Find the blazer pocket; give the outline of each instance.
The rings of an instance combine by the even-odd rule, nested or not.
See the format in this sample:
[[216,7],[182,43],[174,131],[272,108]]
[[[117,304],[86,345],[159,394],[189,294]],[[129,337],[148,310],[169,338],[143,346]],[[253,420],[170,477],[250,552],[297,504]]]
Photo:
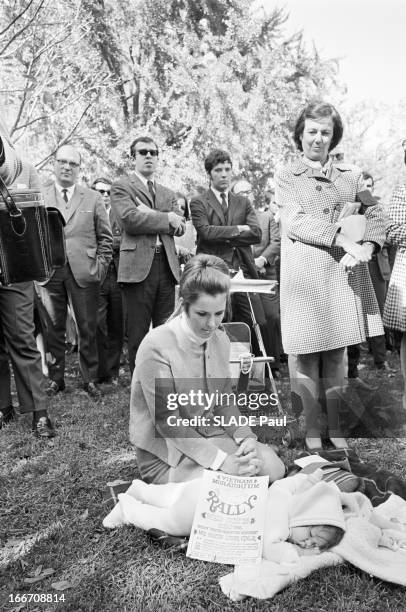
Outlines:
[[137,246],[137,244],[132,244],[125,245],[121,244],[120,251],[132,251],[136,250]]
[[95,247],[91,247],[93,248],[87,248],[86,250],[87,254],[90,258],[95,259],[96,257],[97,252],[97,248]]

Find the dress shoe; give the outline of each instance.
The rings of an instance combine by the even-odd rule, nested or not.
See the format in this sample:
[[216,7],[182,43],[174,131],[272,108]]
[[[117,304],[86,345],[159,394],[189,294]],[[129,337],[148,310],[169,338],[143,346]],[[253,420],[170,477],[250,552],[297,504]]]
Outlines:
[[384,362],[380,364],[376,364],[376,366],[375,366],[379,373],[380,372],[386,373],[388,374],[392,374],[396,373],[397,370],[390,367],[387,361]]
[[370,385],[362,379],[361,378],[357,376],[358,377],[349,378],[348,381],[350,385],[358,388],[362,390],[370,392],[378,390],[376,389],[378,388],[371,385]]
[[12,405],[9,406],[0,410],[0,430],[3,426],[3,425],[9,422],[14,419],[14,410]]
[[47,439],[51,438],[55,436],[55,432],[51,421],[48,416],[40,417],[36,423],[34,421],[33,427],[35,436],[41,439]]
[[47,389],[46,390],[47,395],[49,396],[53,396],[57,394],[58,392],[62,392],[65,388],[65,382],[63,381],[58,383],[58,382],[51,380]]
[[101,399],[102,395],[101,391],[97,384],[93,382],[88,382],[90,383],[85,383],[83,387],[86,393],[93,399],[97,400]]

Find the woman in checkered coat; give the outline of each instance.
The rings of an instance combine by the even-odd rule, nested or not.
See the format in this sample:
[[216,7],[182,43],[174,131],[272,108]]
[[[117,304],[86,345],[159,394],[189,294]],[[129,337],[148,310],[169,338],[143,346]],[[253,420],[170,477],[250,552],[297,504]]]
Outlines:
[[[402,375],[406,381],[406,265],[406,185],[400,185],[396,187],[391,199],[389,210],[389,220],[387,228],[387,240],[397,247],[395,261],[388,289],[383,316],[384,325],[389,328],[398,330],[403,332],[400,351]],[[403,401],[403,405],[406,409],[406,394],[404,391]]]
[[276,200],[281,212],[282,245],[281,250],[281,319],[284,350],[290,355],[290,373],[292,385],[301,398],[306,420],[306,442],[311,451],[321,447],[319,397],[325,392],[330,439],[337,448],[347,446],[340,430],[338,417],[341,393],[344,382],[344,351],[346,346],[363,342],[367,337],[383,334],[383,327],[367,264],[375,250],[381,247],[385,238],[384,224],[379,206],[368,207],[365,213],[366,227],[362,244],[355,242],[339,231],[337,224],[340,214],[346,216],[359,208],[354,204],[358,192],[362,190],[362,172],[352,165],[341,163],[332,164],[328,154],[341,140],[343,129],[341,119],[333,105],[315,102],[305,108],[297,120],[294,137],[298,149],[303,152],[302,157],[276,173]]

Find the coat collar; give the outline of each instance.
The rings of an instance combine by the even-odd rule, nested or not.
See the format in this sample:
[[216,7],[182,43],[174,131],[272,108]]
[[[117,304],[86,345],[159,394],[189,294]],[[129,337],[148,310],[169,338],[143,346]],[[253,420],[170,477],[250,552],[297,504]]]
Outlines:
[[[129,178],[130,182],[140,191],[141,191],[147,200],[147,202],[153,209],[153,202],[151,196],[147,187],[146,186],[135,173],[134,173],[129,176]],[[157,190],[157,185],[155,181],[155,190]],[[157,200],[157,191],[155,191],[156,197]]]
[[292,163],[292,171],[294,175],[301,175],[306,173],[309,178],[315,178],[319,180],[329,181],[333,182],[340,176],[345,172],[352,170],[352,165],[341,162],[337,162],[332,165],[329,177],[326,177],[321,170],[308,166],[301,158]]
[[[207,200],[209,204],[215,211],[225,225],[227,223],[223,210],[217,198],[211,189],[210,188],[207,192]],[[229,203],[231,199],[232,198],[230,198]]]

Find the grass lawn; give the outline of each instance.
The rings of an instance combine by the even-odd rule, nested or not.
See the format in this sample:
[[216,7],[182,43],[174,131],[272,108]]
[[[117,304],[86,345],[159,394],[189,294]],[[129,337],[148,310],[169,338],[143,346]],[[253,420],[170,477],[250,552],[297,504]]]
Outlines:
[[[108,509],[103,499],[107,481],[130,480],[137,475],[135,455],[127,439],[129,404],[129,378],[118,388],[105,395],[102,403],[96,404],[78,389],[74,358],[70,358],[68,390],[52,400],[51,415],[56,425],[58,436],[50,444],[35,440],[29,433],[30,420],[28,416],[6,426],[0,433],[0,593],[0,610],[140,611],[267,610],[274,612],[383,611],[400,612],[406,610],[406,590],[373,578],[347,565],[320,571],[292,586],[271,600],[259,601],[249,599],[237,604],[226,599],[218,584],[218,578],[229,571],[230,567],[190,560],[182,553],[173,553],[152,543],[144,533],[132,526],[107,532],[100,524]],[[373,440],[363,439],[350,441],[361,456],[406,478],[406,440],[402,438]],[[10,594],[52,594],[52,603],[10,603]],[[370,366],[370,357],[364,355],[363,360],[367,365],[361,375],[384,388],[383,381],[388,377],[376,377]],[[395,391],[396,401],[400,402],[401,379],[399,372],[388,384]],[[56,597],[64,596],[64,601],[54,602]],[[391,357],[391,363],[397,365],[397,357]]]

